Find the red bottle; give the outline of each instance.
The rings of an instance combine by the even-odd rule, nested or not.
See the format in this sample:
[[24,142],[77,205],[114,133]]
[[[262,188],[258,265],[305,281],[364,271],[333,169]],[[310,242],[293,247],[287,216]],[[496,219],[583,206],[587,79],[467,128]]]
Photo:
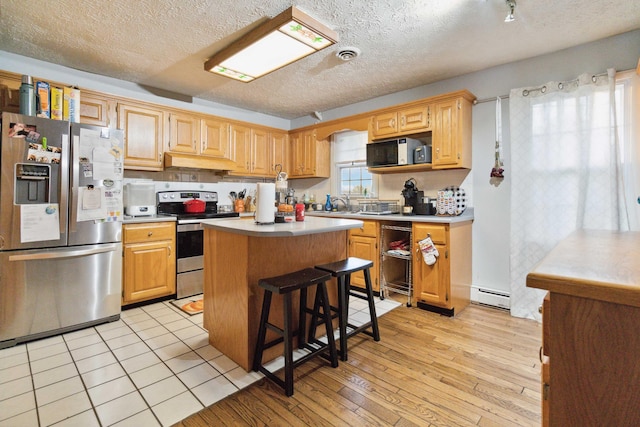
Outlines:
[[304,214],[305,208],[304,204],[299,203],[295,205],[295,211],[296,221],[304,221]]

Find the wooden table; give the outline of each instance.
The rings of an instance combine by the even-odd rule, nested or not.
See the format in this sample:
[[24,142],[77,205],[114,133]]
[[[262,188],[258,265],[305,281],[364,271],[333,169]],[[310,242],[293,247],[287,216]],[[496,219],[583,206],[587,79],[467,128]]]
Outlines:
[[560,426],[613,425],[640,425],[640,362],[640,232],[590,231],[575,232],[553,249],[527,277],[527,286],[548,290],[550,294],[545,301],[543,313],[543,425]]
[[[265,225],[256,225],[252,219],[229,219],[204,221],[204,326],[209,332],[209,343],[246,370],[250,372],[253,357],[263,295],[263,290],[257,286],[259,279],[283,274],[320,264],[336,261],[347,256],[347,237],[349,229],[362,227],[362,221],[345,219],[307,217],[304,222]],[[282,326],[281,301],[277,298],[272,302],[271,321]],[[282,354],[282,346],[276,346],[265,351],[264,362]],[[329,286],[331,303],[336,304],[336,286]]]

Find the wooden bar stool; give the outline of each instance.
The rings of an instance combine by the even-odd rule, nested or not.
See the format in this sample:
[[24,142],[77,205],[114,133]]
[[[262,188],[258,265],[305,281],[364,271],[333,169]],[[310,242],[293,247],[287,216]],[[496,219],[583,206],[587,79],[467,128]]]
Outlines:
[[[262,373],[283,388],[287,396],[293,395],[293,369],[317,355],[323,355],[328,349],[329,355],[326,357],[334,368],[338,366],[338,360],[337,353],[331,320],[331,311],[325,282],[331,279],[330,274],[313,268],[309,268],[279,276],[259,280],[259,286],[265,290],[253,363],[253,370]],[[262,365],[263,352],[267,349],[284,341],[284,381]],[[322,314],[327,332],[327,344],[314,338],[305,339],[306,319],[307,314],[316,312],[316,307],[322,307]],[[269,315],[272,297],[274,293],[283,296],[283,329],[269,322]],[[298,329],[294,332],[292,320],[292,292],[300,290],[300,303]],[[294,362],[293,357],[293,338],[297,333],[298,339],[298,348],[310,350],[310,352]],[[313,311],[307,307],[307,289],[316,285],[316,294]],[[267,329],[274,331],[279,337],[269,342],[265,342]]]
[[[336,277],[338,282],[338,307],[331,307],[332,310],[338,313],[340,336],[340,344],[339,353],[342,361],[347,361],[347,339],[361,332],[373,337],[375,341],[380,341],[380,337],[376,314],[374,297],[371,282],[369,269],[373,266],[373,262],[355,257],[350,257],[336,262],[316,266],[315,268],[329,273],[334,277]],[[348,309],[350,296],[362,299],[368,301],[368,305],[370,317],[370,321],[358,326],[348,323]],[[351,274],[358,271],[363,271],[365,282],[365,289],[364,294],[351,288]],[[310,329],[315,333],[316,321],[315,315]]]

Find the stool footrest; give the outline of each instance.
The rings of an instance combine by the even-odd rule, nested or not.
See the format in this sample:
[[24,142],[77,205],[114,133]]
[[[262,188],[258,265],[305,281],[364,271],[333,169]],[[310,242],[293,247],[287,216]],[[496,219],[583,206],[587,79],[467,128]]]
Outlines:
[[346,336],[348,338],[357,334],[362,333],[371,337],[374,338],[374,341],[380,341],[379,335],[377,338],[373,331],[369,330],[372,326],[372,322],[368,322],[364,324],[359,326],[351,324],[347,324],[348,328]]

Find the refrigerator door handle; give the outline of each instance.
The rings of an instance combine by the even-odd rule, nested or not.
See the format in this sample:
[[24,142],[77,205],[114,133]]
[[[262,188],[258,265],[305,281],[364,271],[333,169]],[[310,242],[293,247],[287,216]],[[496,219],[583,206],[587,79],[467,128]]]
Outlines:
[[47,252],[39,252],[35,253],[11,255],[8,257],[9,261],[26,261],[39,260],[52,259],[67,258],[85,256],[108,252],[112,252],[117,250],[117,244],[102,245],[98,248],[84,249],[77,249],[65,251]]

